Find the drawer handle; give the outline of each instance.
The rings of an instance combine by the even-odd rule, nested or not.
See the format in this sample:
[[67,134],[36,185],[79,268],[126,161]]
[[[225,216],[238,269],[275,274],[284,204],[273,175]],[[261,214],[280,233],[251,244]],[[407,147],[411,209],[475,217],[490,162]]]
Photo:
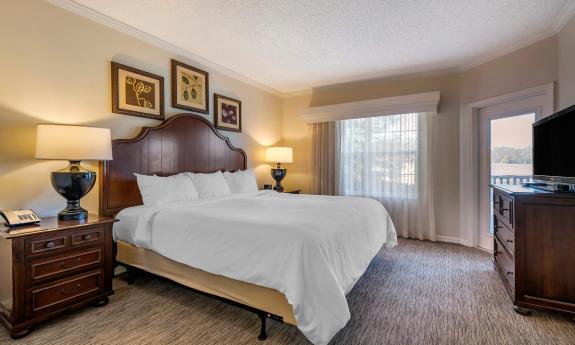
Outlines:
[[83,240],[90,240],[92,239],[92,235],[88,234],[87,234],[83,236]]
[[506,242],[507,243],[513,243],[513,240],[511,240],[507,239]]
[[508,271],[507,273],[506,271],[507,275],[512,275],[515,273],[513,272]]
[[82,284],[78,283],[72,288],[67,291],[66,289],[62,289],[58,292],[62,295],[70,295],[75,293],[80,289],[81,285]]
[[501,212],[509,211],[511,209],[507,208],[503,207],[502,209],[501,207]]
[[45,245],[46,248],[53,248],[55,245],[55,243],[51,241],[49,243],[48,241]]
[[78,258],[75,258],[73,263],[67,266],[65,261],[60,261],[60,267],[63,268],[67,268],[72,267],[79,264],[81,260],[81,257],[76,257]]

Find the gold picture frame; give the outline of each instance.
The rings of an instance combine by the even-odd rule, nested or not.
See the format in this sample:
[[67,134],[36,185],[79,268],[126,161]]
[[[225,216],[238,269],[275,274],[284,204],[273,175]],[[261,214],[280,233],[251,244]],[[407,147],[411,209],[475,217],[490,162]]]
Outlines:
[[171,87],[172,107],[188,110],[201,113],[209,114],[209,73],[173,59],[171,61]]
[[161,120],[165,119],[164,108],[164,77],[150,73],[128,66],[115,62],[111,62],[111,68],[112,76],[111,80],[112,84],[112,112],[122,114]]

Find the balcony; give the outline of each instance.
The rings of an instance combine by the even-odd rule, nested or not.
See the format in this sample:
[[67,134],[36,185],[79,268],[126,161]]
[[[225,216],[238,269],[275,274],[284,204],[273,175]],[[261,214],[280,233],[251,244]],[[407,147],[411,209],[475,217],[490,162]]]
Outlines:
[[491,184],[501,184],[520,185],[526,182],[532,182],[533,180],[533,176],[529,175],[493,175],[495,176],[491,176]]

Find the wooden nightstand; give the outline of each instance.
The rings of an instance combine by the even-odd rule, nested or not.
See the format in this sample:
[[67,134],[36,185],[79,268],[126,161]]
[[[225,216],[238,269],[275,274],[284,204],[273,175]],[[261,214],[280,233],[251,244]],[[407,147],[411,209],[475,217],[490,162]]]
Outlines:
[[90,215],[87,220],[81,221],[59,221],[55,217],[45,218],[38,225],[10,228],[0,225],[0,318],[7,328],[12,338],[19,338],[27,335],[34,324],[86,305],[102,306],[108,304],[108,296],[113,294],[112,284],[113,272],[113,250],[112,225],[115,219]]

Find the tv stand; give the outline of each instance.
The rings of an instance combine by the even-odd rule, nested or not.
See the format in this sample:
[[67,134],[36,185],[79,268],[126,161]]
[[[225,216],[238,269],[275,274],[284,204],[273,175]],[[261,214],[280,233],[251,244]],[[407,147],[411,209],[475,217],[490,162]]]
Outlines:
[[575,185],[573,184],[562,183],[552,182],[546,183],[548,182],[527,182],[521,186],[528,188],[532,188],[545,191],[557,193],[575,193]]
[[524,187],[519,185],[498,185],[491,185],[493,189],[494,264],[513,303],[514,311],[527,316],[531,310],[564,313],[575,319],[575,244],[575,193],[557,193]]

